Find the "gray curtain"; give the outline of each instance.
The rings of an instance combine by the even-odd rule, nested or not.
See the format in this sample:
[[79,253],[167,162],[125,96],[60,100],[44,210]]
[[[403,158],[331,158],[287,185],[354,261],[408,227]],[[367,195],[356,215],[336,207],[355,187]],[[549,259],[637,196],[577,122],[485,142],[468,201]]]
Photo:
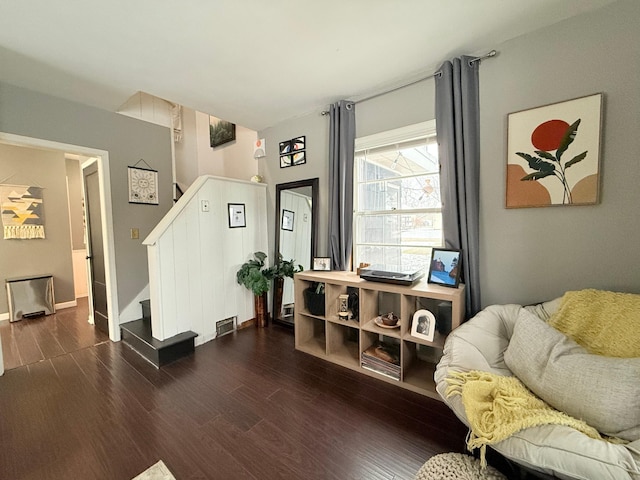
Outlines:
[[342,100],[330,106],[330,135],[329,168],[329,253],[332,263],[332,268],[336,270],[350,270],[353,238],[353,182],[355,138],[355,103]]
[[470,63],[473,57],[463,56],[446,62],[442,65],[436,78],[436,124],[441,170],[441,181],[443,208],[443,229],[446,248],[462,249],[462,279],[466,285],[466,311],[468,319],[480,310],[479,251],[479,126],[478,61]]

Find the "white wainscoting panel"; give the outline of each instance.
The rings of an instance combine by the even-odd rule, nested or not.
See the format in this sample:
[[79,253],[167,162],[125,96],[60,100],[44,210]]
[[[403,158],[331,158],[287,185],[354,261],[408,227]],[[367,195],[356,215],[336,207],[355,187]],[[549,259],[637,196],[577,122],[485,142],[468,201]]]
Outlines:
[[[240,266],[257,251],[267,252],[266,185],[210,176],[204,176],[197,179],[166,216],[143,242],[148,247],[152,325],[153,336],[161,341],[190,329],[198,334],[196,346],[206,342],[216,337],[215,325],[217,321],[236,316],[239,323],[254,318],[253,293],[236,283],[236,273]],[[228,228],[228,203],[245,203],[246,228]],[[202,211],[203,200],[208,202],[208,211]]]

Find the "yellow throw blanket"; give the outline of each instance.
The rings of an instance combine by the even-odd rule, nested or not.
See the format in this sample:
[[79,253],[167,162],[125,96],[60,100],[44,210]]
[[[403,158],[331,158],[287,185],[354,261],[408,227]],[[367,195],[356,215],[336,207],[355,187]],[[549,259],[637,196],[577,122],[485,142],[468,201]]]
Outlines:
[[565,292],[559,310],[551,316],[548,323],[555,328],[571,338],[591,353],[613,357],[626,358],[640,357],[640,295],[596,290],[591,288],[586,290]]
[[497,443],[526,428],[549,424],[563,425],[574,428],[594,439],[602,439],[598,431],[583,422],[554,409],[534,395],[515,377],[502,376],[480,371],[471,371],[467,372],[451,372],[446,380],[449,385],[446,391],[447,397],[461,395],[467,418],[472,429],[467,440],[467,447],[471,450],[480,447],[481,464],[486,466],[486,446]]

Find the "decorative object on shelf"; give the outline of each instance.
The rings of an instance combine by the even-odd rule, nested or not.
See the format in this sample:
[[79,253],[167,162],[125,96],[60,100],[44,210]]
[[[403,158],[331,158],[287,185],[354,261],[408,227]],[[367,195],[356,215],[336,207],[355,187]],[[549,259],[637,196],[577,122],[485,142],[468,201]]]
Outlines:
[[282,218],[281,229],[284,230],[289,231],[293,231],[294,222],[295,214],[294,212],[289,210],[283,209],[282,214]]
[[210,123],[209,127],[210,139],[210,144],[212,148],[220,146],[236,139],[236,124],[210,116]]
[[253,254],[254,258],[249,260],[242,265],[236,274],[237,283],[244,286],[253,292],[257,327],[266,327],[268,324],[268,314],[267,297],[266,293],[268,292],[273,273],[271,269],[265,267],[265,260],[267,256],[264,252],[258,251]]
[[331,258],[329,257],[314,257],[313,260],[313,265],[312,269],[314,270],[325,271],[330,271],[331,269]]
[[[374,323],[378,326],[382,328],[388,329],[392,329],[399,328],[400,324],[397,317],[391,313],[390,314],[384,315],[379,316],[374,319]],[[390,320],[387,315],[393,315],[394,319]]]
[[590,205],[599,202],[599,177],[602,93],[508,114],[508,138],[506,208],[537,207],[556,205]]
[[237,228],[246,227],[245,204],[238,204],[228,203],[229,228]]
[[262,158],[266,156],[266,142],[264,138],[262,139],[257,139],[255,143],[254,144],[254,159],[257,159]]
[[400,357],[400,350],[399,345],[380,341],[375,343],[361,353],[361,367],[385,376],[394,380],[399,381],[401,376]]
[[306,136],[300,136],[293,139],[285,141],[279,143],[280,167],[282,168],[299,165],[306,163]]
[[250,179],[251,182],[258,183],[262,183],[263,181],[263,177],[260,175],[253,175]]
[[318,316],[325,316],[325,287],[324,283],[318,282],[314,282],[311,287],[304,290],[305,308],[312,314]]
[[4,235],[4,239],[45,239],[43,200],[43,188],[34,186],[12,185],[4,184],[0,186],[0,206]]
[[[144,159],[141,159],[133,165],[128,167],[129,203],[155,205],[159,205],[158,196],[158,174],[157,170],[152,169]],[[142,168],[138,166],[141,162],[148,168]]]
[[356,270],[356,274],[359,275],[361,274],[361,270],[366,268],[370,266],[370,263],[360,262],[359,265]]
[[413,316],[411,330],[411,336],[432,342],[434,340],[436,319],[432,312],[428,310],[417,310]]
[[458,288],[461,268],[461,250],[432,248],[432,253],[428,277],[428,283],[432,283],[454,288]]
[[338,317],[342,320],[349,320],[350,315],[348,306],[349,298],[349,294],[340,294],[338,297]]
[[399,317],[392,312],[382,315],[376,318],[380,321],[380,322],[386,326],[391,327],[398,325],[399,319]]

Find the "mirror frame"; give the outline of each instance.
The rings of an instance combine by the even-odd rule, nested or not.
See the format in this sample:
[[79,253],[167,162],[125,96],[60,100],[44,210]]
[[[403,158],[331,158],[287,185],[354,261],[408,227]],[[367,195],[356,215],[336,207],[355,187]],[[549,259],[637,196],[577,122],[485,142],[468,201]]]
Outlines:
[[[318,202],[319,196],[319,177],[314,178],[283,183],[276,185],[275,200],[275,247],[274,262],[277,261],[278,255],[280,251],[280,235],[281,213],[281,203],[280,199],[282,191],[303,187],[312,187],[312,202],[311,211],[312,217],[311,230],[311,254],[309,260],[309,269],[313,264],[313,259],[317,254],[317,247],[318,237],[317,233],[318,225],[319,206]],[[272,315],[273,321],[290,325],[291,323],[282,321],[281,312],[274,311]],[[274,296],[272,305],[275,305],[275,287],[272,292]]]

